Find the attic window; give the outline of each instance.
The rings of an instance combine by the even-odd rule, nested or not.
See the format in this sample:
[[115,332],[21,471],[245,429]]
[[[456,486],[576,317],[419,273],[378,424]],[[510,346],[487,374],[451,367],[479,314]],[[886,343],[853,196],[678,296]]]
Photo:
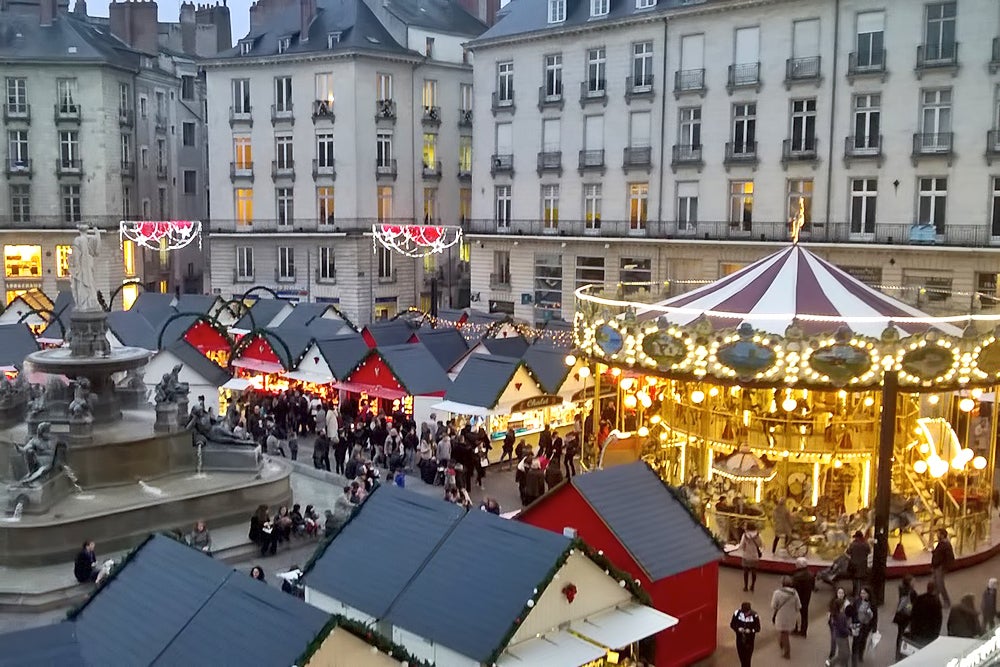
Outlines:
[[656,6],[657,0],[636,0],[636,9],[645,9],[652,8]]
[[241,41],[239,45],[240,49],[240,55],[247,55],[251,53],[252,47],[252,42],[248,41]]
[[370,36],[367,36],[366,38],[368,42],[372,43],[373,44],[378,44],[380,43],[378,39]]
[[328,33],[327,38],[327,48],[330,49],[334,48],[334,46],[340,43],[342,33],[338,31],[339,32],[334,32]]
[[291,37],[283,37],[278,39],[277,46],[277,51],[279,54],[284,53],[288,51],[291,45]]

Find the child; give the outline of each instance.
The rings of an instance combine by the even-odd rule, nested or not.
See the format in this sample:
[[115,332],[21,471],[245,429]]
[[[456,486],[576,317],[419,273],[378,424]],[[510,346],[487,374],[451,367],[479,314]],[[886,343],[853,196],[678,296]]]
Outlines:
[[397,467],[393,480],[395,485],[400,488],[405,488],[405,474],[402,467]]
[[989,578],[987,586],[982,596],[982,607],[981,611],[984,630],[991,630],[995,625],[997,618],[997,598],[998,578]]
[[455,467],[449,464],[445,472],[445,481],[444,483],[446,490],[451,489],[457,489],[457,477]]

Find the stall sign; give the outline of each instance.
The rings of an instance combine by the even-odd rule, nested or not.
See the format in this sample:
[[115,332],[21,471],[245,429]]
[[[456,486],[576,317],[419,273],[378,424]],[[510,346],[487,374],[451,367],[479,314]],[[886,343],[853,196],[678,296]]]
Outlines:
[[514,404],[511,408],[511,413],[516,413],[525,412],[562,404],[563,398],[556,395],[541,395],[524,399]]
[[969,653],[960,658],[954,658],[947,665],[947,667],[978,667],[982,665],[992,664],[1000,650],[1000,628],[997,628],[992,636],[976,648]]

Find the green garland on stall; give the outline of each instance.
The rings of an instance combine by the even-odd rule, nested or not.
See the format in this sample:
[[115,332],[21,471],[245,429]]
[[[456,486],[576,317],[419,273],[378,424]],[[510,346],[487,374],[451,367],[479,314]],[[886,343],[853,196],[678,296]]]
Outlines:
[[419,659],[408,651],[405,647],[391,640],[374,630],[371,626],[341,615],[333,615],[331,619],[310,643],[294,664],[300,666],[307,665],[309,661],[315,654],[334,630],[340,628],[350,633],[379,651],[411,667],[433,667],[433,663]]

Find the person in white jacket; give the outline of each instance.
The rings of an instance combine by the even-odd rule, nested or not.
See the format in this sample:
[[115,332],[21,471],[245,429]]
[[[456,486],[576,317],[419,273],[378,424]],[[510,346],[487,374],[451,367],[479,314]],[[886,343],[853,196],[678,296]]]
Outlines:
[[339,412],[338,408],[336,406],[332,406],[326,411],[325,420],[325,428],[327,436],[333,444],[339,443],[340,435],[340,428],[338,416]]

